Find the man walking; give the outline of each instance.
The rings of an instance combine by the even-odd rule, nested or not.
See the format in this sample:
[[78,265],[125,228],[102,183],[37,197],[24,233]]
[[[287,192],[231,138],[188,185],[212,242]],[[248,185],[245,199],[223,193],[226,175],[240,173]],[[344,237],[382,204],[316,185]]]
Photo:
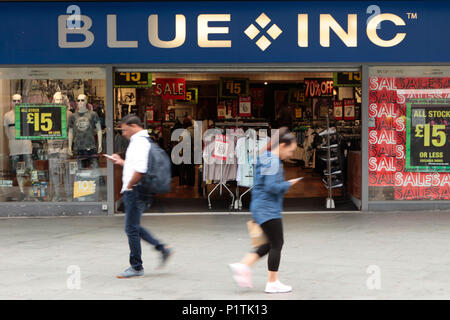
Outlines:
[[123,136],[130,141],[124,160],[118,155],[114,154],[109,159],[115,164],[123,166],[122,180],[123,184],[121,192],[123,195],[123,200],[125,207],[125,231],[127,235],[130,249],[130,267],[116,277],[120,278],[127,278],[145,275],[141,255],[141,238],[154,246],[156,250],[160,251],[162,256],[162,262],[161,266],[165,264],[173,251],[151,235],[147,230],[140,226],[141,214],[151,205],[152,199],[151,195],[143,192],[142,187],[138,184],[148,169],[148,160],[151,147],[148,133],[143,127],[141,120],[136,116],[132,114],[126,116],[121,120],[120,124]]

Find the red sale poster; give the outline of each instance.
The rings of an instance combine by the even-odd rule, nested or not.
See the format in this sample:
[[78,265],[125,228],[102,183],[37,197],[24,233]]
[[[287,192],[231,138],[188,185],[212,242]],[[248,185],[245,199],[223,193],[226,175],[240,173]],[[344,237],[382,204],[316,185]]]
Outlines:
[[344,106],[344,120],[354,120],[355,118],[355,103],[356,103],[355,99],[345,99],[343,100]]
[[217,116],[219,119],[223,119],[225,118],[227,113],[227,109],[225,105],[222,104],[217,106]]
[[239,97],[239,116],[242,117],[250,117],[251,115],[251,97],[249,96],[247,97]]
[[406,103],[409,99],[420,98],[440,99],[445,98],[450,98],[450,94],[443,91],[450,88],[450,78],[439,77],[430,78],[407,77],[403,78],[369,77],[369,121],[370,125],[369,132],[369,187],[392,187],[393,193],[389,195],[389,199],[394,200],[450,200],[450,172],[405,172],[406,144],[406,128],[407,122]]
[[156,81],[156,86],[155,91],[156,95],[160,95],[164,99],[184,100],[185,98],[186,86],[184,78],[158,78],[154,81]]
[[343,101],[337,100],[338,101],[334,101],[334,119],[337,120],[343,120]]

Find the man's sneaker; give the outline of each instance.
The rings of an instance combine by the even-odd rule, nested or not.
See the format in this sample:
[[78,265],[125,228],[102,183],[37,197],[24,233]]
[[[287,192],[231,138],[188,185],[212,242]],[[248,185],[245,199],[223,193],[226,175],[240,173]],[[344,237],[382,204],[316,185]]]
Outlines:
[[329,134],[330,135],[336,134],[336,128],[334,127],[330,127],[332,128],[326,129],[324,130],[319,133],[319,136],[325,136]]
[[284,284],[278,280],[274,282],[267,282],[265,289],[265,292],[268,293],[285,293],[290,292],[292,291],[292,287]]
[[[342,173],[341,169],[337,167],[333,167],[335,168],[331,168],[331,175],[335,175],[340,174]],[[324,175],[328,176],[329,174],[327,170],[322,171],[324,172]]]
[[159,268],[161,268],[165,266],[168,260],[173,254],[174,252],[172,248],[168,247],[164,247],[164,248],[161,252],[161,262]]
[[138,270],[133,269],[135,268],[130,267],[123,272],[117,275],[117,278],[124,279],[124,278],[139,277],[144,275],[144,269]]
[[252,288],[253,287],[252,280],[252,272],[250,268],[244,264],[240,263],[236,263],[232,264],[229,264],[229,267],[233,275],[233,278],[240,287],[248,288]]

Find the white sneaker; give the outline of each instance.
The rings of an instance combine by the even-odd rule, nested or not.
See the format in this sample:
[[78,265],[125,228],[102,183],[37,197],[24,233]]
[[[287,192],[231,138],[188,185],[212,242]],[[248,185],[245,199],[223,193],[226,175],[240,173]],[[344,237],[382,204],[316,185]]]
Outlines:
[[285,293],[290,292],[292,291],[292,287],[284,284],[278,280],[274,282],[267,282],[265,290],[266,293]]
[[253,287],[252,280],[252,272],[250,268],[244,264],[240,263],[235,263],[233,264],[229,264],[230,269],[233,274],[233,278],[237,283],[240,287],[244,287],[251,288]]

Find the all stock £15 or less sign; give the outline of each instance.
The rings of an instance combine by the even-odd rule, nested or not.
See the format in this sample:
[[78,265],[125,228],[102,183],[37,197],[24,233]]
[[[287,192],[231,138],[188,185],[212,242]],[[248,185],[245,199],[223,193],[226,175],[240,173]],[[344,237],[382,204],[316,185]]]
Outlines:
[[67,108],[65,105],[53,104],[17,104],[15,107],[15,121],[16,139],[27,140],[52,139],[67,139],[67,120],[66,116]]
[[439,171],[450,172],[450,99],[410,99],[406,104],[407,124],[406,135],[406,160],[405,171],[430,172]]

